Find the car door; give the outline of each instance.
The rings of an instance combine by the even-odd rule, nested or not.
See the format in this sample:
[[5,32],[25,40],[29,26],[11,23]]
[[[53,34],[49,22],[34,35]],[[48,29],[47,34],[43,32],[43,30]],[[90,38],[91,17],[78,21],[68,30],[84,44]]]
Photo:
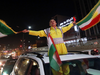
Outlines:
[[89,63],[87,71],[89,74],[96,75],[100,75],[100,57],[98,55],[98,58],[94,58],[88,59],[88,63]]
[[27,75],[40,75],[40,68],[38,62],[32,59],[30,59],[31,61],[30,60],[30,65],[28,70]]
[[19,58],[14,66],[13,70],[10,75],[33,75],[31,74],[38,75],[45,75],[43,65],[43,63],[40,58],[32,56],[29,56],[25,57],[21,57]]

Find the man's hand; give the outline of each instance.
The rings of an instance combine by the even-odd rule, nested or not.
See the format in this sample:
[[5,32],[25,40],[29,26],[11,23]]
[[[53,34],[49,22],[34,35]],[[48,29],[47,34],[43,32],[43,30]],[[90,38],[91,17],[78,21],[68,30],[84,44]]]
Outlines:
[[25,29],[21,32],[26,33],[30,31],[26,29]]
[[71,22],[74,24],[76,24],[76,21]]
[[74,26],[76,25],[76,21],[74,21],[72,22]]

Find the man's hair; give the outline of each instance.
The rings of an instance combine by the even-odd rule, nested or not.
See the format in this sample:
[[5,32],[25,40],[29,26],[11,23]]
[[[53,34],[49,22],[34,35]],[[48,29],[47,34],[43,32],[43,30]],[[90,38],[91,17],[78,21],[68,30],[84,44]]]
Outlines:
[[49,22],[49,25],[51,20],[53,20],[57,21],[53,18],[51,18]]

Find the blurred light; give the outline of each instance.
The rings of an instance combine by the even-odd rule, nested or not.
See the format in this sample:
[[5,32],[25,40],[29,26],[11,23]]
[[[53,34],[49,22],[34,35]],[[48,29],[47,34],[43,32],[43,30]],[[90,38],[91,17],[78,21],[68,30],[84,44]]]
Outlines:
[[99,42],[94,42],[95,45],[99,44],[97,43]]
[[[70,19],[68,19],[65,21],[61,23],[60,24],[61,28],[62,27],[69,25],[71,22],[72,24],[73,18],[72,16]],[[65,24],[65,25],[64,26],[64,24]]]
[[66,21],[63,22],[66,23]]
[[27,60],[27,63],[29,63],[29,60]]
[[16,69],[18,69],[17,65],[15,68]]
[[19,46],[22,47],[22,45]]
[[73,40],[71,40],[71,43],[73,43]]
[[21,40],[20,40],[21,42],[23,41]]
[[40,37],[38,35],[38,39],[40,39]]
[[37,63],[35,62],[33,62],[33,65],[37,65]]
[[33,27],[29,26],[28,25],[28,29],[31,29]]
[[30,43],[30,41],[27,42]]
[[94,49],[95,52],[97,49]]
[[63,25],[63,23],[60,23],[60,25]]
[[31,49],[33,47],[29,46],[28,45],[28,49]]
[[2,62],[0,62],[0,65],[2,65]]
[[3,75],[9,75],[5,72],[3,72]]
[[84,38],[85,41],[87,41],[87,38]]
[[75,24],[74,29],[77,33],[78,31],[77,24],[76,26]]

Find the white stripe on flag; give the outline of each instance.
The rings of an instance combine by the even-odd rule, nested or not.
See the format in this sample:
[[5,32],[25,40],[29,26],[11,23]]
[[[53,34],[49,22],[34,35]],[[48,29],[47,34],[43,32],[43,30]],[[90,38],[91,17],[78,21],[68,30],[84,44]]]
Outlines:
[[88,25],[92,20],[91,18],[90,20],[89,20],[86,22],[80,25],[79,27],[82,28]]
[[57,58],[55,57],[55,53],[53,56],[53,58],[57,63]]
[[50,50],[51,45],[53,44],[50,38],[50,37],[47,38],[48,42],[48,47]]
[[3,37],[7,36],[8,35],[2,34],[0,31],[0,38]]

